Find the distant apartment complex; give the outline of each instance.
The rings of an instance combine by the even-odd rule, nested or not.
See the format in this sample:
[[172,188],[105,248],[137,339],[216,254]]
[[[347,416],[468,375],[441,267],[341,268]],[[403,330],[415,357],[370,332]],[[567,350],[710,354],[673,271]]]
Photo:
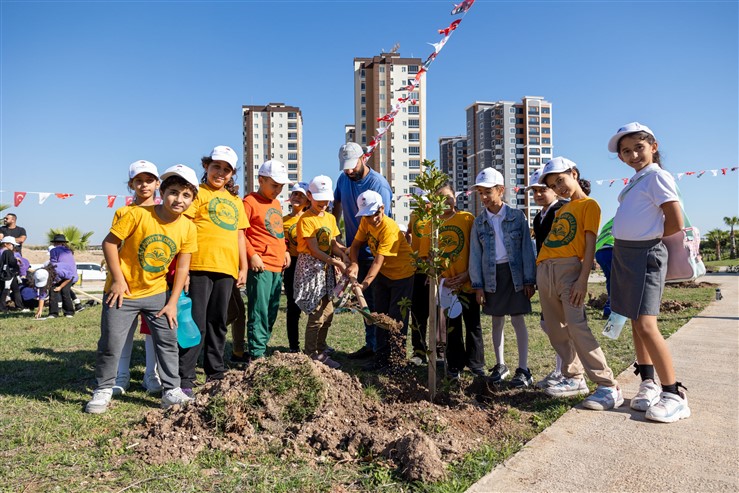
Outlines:
[[[439,158],[439,169],[450,177],[451,181],[456,192],[466,192],[474,184],[475,174],[474,169],[469,168],[467,162],[467,143],[468,141],[466,136],[455,136],[453,137],[443,137],[439,138],[439,145],[440,149]],[[474,203],[475,197],[465,193],[461,193],[458,197],[457,202],[458,209],[467,211],[471,210],[470,206]]]
[[[525,95],[520,103],[507,101],[489,102],[475,102],[466,109],[467,156],[468,173],[472,176],[470,186],[474,184],[474,176],[481,170],[487,167],[493,167],[502,173],[505,179],[506,191],[505,202],[510,206],[525,210],[531,220],[539,209],[524,189],[531,173],[552,158],[553,147],[552,122],[552,104],[541,97]],[[476,214],[480,211],[480,201],[473,194],[470,198],[470,211]]]
[[[258,189],[258,171],[261,164],[270,159],[275,159],[287,165],[290,182],[297,182],[302,180],[302,115],[299,107],[287,106],[283,103],[270,103],[265,106],[242,106],[243,124],[243,153],[244,159],[243,196]],[[283,204],[289,195],[289,185],[284,187],[282,193],[278,198]]]
[[393,217],[400,225],[407,225],[410,214],[410,201],[406,198],[396,199],[400,195],[410,193],[413,182],[421,171],[421,164],[426,155],[426,110],[425,81],[423,77],[414,92],[397,91],[416,76],[424,62],[419,58],[402,58],[399,53],[392,52],[369,58],[354,58],[354,100],[355,122],[352,130],[348,125],[345,131],[346,137],[366,147],[379,128],[386,126],[387,122],[378,122],[377,119],[390,112],[399,97],[407,97],[417,101],[416,105],[406,104],[395,118],[391,130],[385,135],[368,163],[374,169],[382,174],[390,184],[396,198],[393,208]]

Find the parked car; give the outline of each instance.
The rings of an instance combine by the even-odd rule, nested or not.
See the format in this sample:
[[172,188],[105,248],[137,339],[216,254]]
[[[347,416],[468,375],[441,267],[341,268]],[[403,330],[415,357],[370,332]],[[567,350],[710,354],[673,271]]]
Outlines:
[[80,280],[85,281],[97,281],[106,279],[106,270],[99,265],[101,264],[90,262],[77,262],[77,270]]

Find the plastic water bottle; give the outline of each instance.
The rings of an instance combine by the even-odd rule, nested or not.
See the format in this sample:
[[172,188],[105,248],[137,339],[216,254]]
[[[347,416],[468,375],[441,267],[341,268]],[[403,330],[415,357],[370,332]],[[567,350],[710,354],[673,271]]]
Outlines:
[[200,331],[197,325],[194,321],[191,313],[192,303],[191,299],[187,296],[183,290],[180,295],[177,305],[177,338],[179,346],[183,348],[188,348],[193,347],[199,344],[201,340],[201,336]]
[[625,316],[612,312],[609,317],[602,333],[606,336],[614,340],[618,338],[625,324],[628,319]]

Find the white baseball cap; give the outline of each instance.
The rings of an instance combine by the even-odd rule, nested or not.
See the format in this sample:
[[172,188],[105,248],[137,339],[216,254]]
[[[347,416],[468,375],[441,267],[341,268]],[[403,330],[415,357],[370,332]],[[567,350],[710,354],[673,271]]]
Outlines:
[[287,168],[285,164],[277,160],[268,160],[261,165],[257,174],[260,176],[272,178],[276,183],[281,184],[289,183]]
[[491,167],[487,167],[480,171],[476,177],[474,187],[481,187],[490,188],[495,186],[504,185],[504,178],[502,174],[498,171]]
[[614,153],[618,153],[618,144],[621,138],[629,134],[639,132],[646,132],[656,139],[655,135],[650,128],[637,122],[631,122],[621,127],[610,139],[608,143],[608,150]]
[[530,175],[528,183],[529,183],[526,189],[527,191],[533,188],[547,188],[546,184],[539,183],[539,178],[541,173],[541,169],[537,169]]
[[562,173],[577,167],[576,164],[572,161],[563,157],[555,157],[546,163],[544,167],[541,170],[538,180],[538,184],[546,184],[545,179],[546,175],[556,173]]
[[290,190],[291,193],[295,192],[299,192],[305,194],[303,195],[307,195],[308,187],[309,189],[309,184],[306,182],[298,182],[293,185]]
[[340,146],[339,153],[340,169],[345,170],[354,169],[357,165],[359,159],[363,156],[364,152],[362,148],[359,144],[352,142]]
[[165,171],[161,176],[161,180],[162,182],[171,176],[175,175],[179,176],[195,187],[197,190],[199,187],[199,181],[196,174],[194,170],[182,164],[177,164],[170,167],[165,170]]
[[40,268],[33,272],[33,276],[34,284],[36,288],[42,288],[46,286],[48,282],[49,274],[48,270]]
[[210,156],[212,160],[217,161],[226,161],[235,171],[238,160],[238,157],[235,151],[231,148],[227,146],[216,146],[212,151]]
[[371,190],[367,190],[359,195],[356,200],[358,211],[355,215],[355,217],[370,216],[376,213],[383,204],[382,196],[378,192]]
[[144,160],[140,160],[130,164],[129,169],[129,179],[133,179],[139,174],[144,173],[148,173],[154,176],[159,180],[159,174],[156,166],[152,163],[148,161]]
[[15,237],[9,236],[5,236],[1,239],[0,240],[0,244],[10,244],[14,246],[18,246],[18,244],[16,241]]
[[332,181],[330,177],[324,175],[320,175],[313,178],[310,183],[308,189],[313,199],[319,201],[333,201],[334,199],[332,185]]

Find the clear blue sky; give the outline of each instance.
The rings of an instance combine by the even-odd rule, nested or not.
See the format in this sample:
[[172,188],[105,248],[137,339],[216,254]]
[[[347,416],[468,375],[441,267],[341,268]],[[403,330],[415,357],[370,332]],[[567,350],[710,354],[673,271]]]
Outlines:
[[[85,231],[94,231],[93,242],[101,242],[113,216],[101,196],[85,207],[84,194],[126,194],[127,164],[139,159],[151,160],[162,170],[176,162],[193,166],[217,144],[242,148],[241,105],[280,102],[300,106],[304,117],[304,176],[322,173],[338,177],[337,148],[343,141],[344,124],[353,122],[353,57],[375,55],[399,42],[401,55],[426,58],[439,35],[435,31],[450,24],[452,1],[278,1],[137,2],[1,0],[1,110],[0,175],[1,203],[12,204],[12,191],[61,192],[77,194],[64,202],[52,196],[41,206],[34,194],[13,210],[29,233],[28,244],[42,244],[48,228],[76,224]],[[606,150],[606,141],[620,125],[637,119],[656,131],[667,169],[674,172],[738,166],[738,2],[734,1],[477,1],[427,75],[427,156],[438,158],[438,137],[465,132],[465,108],[474,101],[518,100],[525,95],[542,95],[553,103],[554,152],[578,162],[584,177],[595,180],[630,176],[629,169]],[[722,216],[739,214],[739,171],[724,177],[686,177],[679,182],[691,220],[705,231],[722,225]],[[610,188],[593,184],[593,196],[601,203],[604,217],[614,214],[619,183]]]

